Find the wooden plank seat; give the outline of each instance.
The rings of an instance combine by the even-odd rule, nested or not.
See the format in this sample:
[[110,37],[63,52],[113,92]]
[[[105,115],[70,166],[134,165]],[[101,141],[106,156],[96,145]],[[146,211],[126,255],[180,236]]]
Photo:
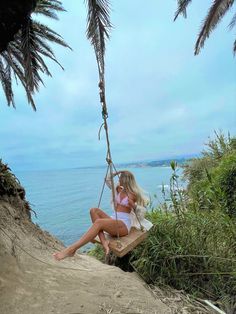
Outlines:
[[[119,242],[117,241],[117,237],[112,237],[108,234],[105,233],[105,237],[110,240],[109,241],[109,246],[116,256],[121,257],[122,257],[131,251],[147,237],[148,233],[148,231],[144,230],[142,231],[132,227],[129,234],[125,236],[121,237]],[[98,236],[94,239],[93,243],[97,243],[101,244],[99,237]]]

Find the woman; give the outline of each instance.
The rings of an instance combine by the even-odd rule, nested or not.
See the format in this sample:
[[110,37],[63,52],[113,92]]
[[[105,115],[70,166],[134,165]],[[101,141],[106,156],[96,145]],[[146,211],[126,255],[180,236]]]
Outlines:
[[[53,254],[54,258],[57,260],[61,260],[67,257],[72,257],[79,248],[91,241],[98,235],[106,255],[109,253],[109,241],[105,238],[104,231],[112,236],[116,236],[118,231],[120,237],[128,234],[132,225],[132,217],[131,213],[138,205],[142,207],[147,205],[147,199],[137,184],[133,174],[128,171],[120,171],[113,174],[113,176],[119,175],[119,182],[115,190],[115,203],[114,205],[118,219],[116,222],[116,215],[109,216],[99,208],[91,208],[90,213],[93,224],[85,234],[78,241],[61,251]],[[106,183],[110,189],[111,187],[111,178],[107,176]]]

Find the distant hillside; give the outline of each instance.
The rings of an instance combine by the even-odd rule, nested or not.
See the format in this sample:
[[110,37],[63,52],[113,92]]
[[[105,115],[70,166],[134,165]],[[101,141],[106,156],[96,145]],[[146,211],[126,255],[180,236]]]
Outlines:
[[[115,163],[116,167],[121,168],[136,168],[155,167],[169,167],[171,162],[173,160],[177,162],[179,166],[182,166],[187,163],[190,159],[195,158],[200,156],[196,155],[191,155],[173,158],[164,159],[162,160],[142,161],[137,161],[125,163]],[[73,169],[77,169],[84,168],[82,169],[89,168],[104,168],[108,165],[105,164],[101,165],[95,166],[77,167]]]
[[177,162],[179,166],[181,166],[185,164],[192,158],[197,157],[195,156],[197,155],[193,156],[174,158],[161,160],[147,161],[139,161],[135,162],[118,164],[117,166],[120,167],[132,167],[138,168],[151,167],[165,167],[170,166],[171,161],[173,161],[173,160]]

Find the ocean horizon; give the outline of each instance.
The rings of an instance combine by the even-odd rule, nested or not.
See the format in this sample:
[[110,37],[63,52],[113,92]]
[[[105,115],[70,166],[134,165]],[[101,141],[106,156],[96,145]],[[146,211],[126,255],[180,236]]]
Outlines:
[[[170,157],[163,159],[153,159],[141,160],[129,162],[121,162],[116,164],[116,168],[122,169],[125,168],[125,169],[132,168],[145,168],[166,167],[170,167],[170,165],[171,161],[175,161],[180,166],[181,166],[193,158],[198,158],[202,155],[199,153],[194,153],[196,154],[191,154],[179,155],[174,157]],[[107,164],[103,164],[78,166],[62,168],[44,168],[46,167],[34,169],[30,168],[21,169],[14,168],[14,172],[18,173],[25,172],[31,172],[52,171],[72,170],[81,169],[103,169],[107,168]]]

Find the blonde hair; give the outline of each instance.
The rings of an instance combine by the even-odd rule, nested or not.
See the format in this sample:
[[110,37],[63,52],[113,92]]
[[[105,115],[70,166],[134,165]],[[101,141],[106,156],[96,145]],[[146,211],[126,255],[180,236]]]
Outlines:
[[137,185],[134,175],[129,171],[125,170],[122,171],[119,171],[120,174],[119,179],[120,183],[124,188],[126,192],[129,192],[135,194],[136,198],[136,203],[139,205],[143,206],[147,206],[149,202],[149,200],[142,188]]

